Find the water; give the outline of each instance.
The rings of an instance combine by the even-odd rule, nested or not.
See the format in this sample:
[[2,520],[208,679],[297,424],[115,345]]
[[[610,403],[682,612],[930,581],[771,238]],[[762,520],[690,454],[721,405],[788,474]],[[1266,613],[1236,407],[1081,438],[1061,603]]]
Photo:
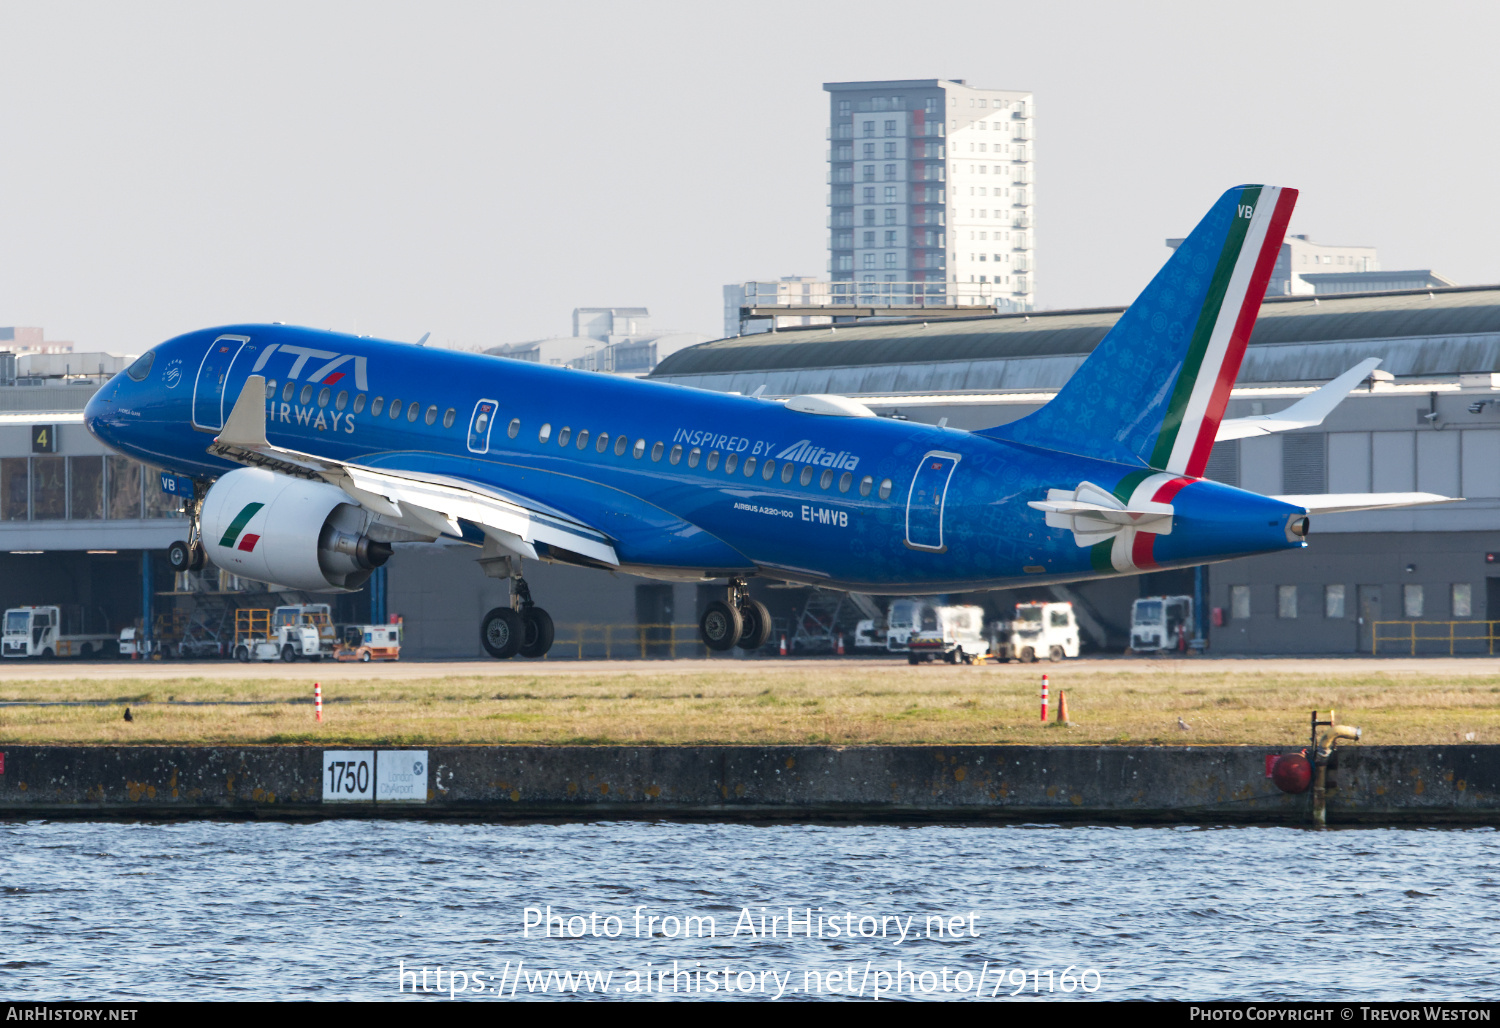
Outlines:
[[[588,971],[595,994],[661,997],[704,998],[871,994],[893,990],[900,960],[902,998],[957,999],[1023,990],[1020,998],[1459,1000],[1500,997],[1495,954],[1500,877],[1494,869],[1495,830],[1338,830],[1085,826],[866,826],[619,823],[500,825],[330,820],[318,823],[0,823],[0,994],[12,999],[398,999],[398,971],[443,968],[442,1002],[508,1002],[588,988],[575,973]],[[636,909],[659,934],[663,917],[713,916],[714,937],[635,937]],[[524,935],[525,907],[548,907],[586,935],[559,939]],[[885,936],[860,937],[861,918],[884,918]],[[747,933],[743,917],[760,918],[775,934]],[[794,937],[784,933],[788,905],[798,910]],[[809,907],[814,938],[805,937],[801,912]],[[941,915],[943,937],[926,934]],[[399,981],[409,996],[420,980]]]

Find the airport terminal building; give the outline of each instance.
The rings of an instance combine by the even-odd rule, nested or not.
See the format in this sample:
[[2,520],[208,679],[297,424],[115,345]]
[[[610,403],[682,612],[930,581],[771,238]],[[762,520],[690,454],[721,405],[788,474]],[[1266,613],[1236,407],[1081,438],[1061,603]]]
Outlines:
[[[1458,287],[1381,293],[1274,297],[1265,302],[1226,416],[1272,414],[1370,356],[1383,360],[1378,372],[1315,428],[1217,444],[1208,477],[1268,494],[1423,490],[1466,499],[1436,507],[1318,516],[1306,550],[1216,564],[1207,571],[1207,635],[1211,653],[1369,653],[1376,621],[1427,621],[1461,625],[1457,635],[1487,635],[1486,618],[1500,620],[1500,287]],[[175,498],[161,491],[156,470],[110,454],[85,431],[80,413],[95,384],[64,381],[0,387],[0,600],[7,606],[63,602],[100,607],[118,628],[148,618],[218,617],[234,607],[301,600],[214,572],[171,574],[162,552],[187,532]],[[881,414],[975,430],[1006,423],[1043,405],[1098,344],[1123,309],[1111,308],[962,318],[941,322],[894,321],[820,325],[709,342],[670,354],[648,378],[683,386],[770,396],[833,393],[854,397]],[[552,657],[698,655],[696,618],[723,587],[526,562],[527,581],[559,625]],[[408,657],[480,657],[477,621],[486,610],[507,603],[507,582],[483,574],[474,546],[404,545],[363,591],[335,598],[336,621],[403,620]],[[1131,603],[1137,596],[1194,592],[1190,569],[958,598],[998,614],[1018,600],[1065,598],[1078,604],[1089,643],[1117,650],[1126,646]],[[771,607],[779,635],[794,630],[810,591],[755,581],[752,592]]]

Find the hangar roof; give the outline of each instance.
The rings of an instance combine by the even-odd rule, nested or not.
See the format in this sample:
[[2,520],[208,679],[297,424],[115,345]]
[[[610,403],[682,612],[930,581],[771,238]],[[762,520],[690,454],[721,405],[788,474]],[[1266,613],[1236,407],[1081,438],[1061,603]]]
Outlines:
[[[904,368],[897,381],[876,383],[869,375],[841,374],[840,391],[857,392],[866,388],[929,388],[911,374],[915,368],[959,361],[968,368],[947,367],[931,385],[949,389],[1059,387],[1108,331],[1125,308],[1106,308],[984,316],[923,323],[910,320],[801,327],[704,343],[669,355],[650,376],[716,388],[736,388],[758,374],[791,383],[789,372],[840,369]],[[1402,377],[1500,370],[1500,285],[1323,296],[1275,297],[1263,303],[1240,382],[1291,382],[1333,377],[1365,356],[1382,356],[1385,370]],[[1028,364],[1025,374],[1002,373],[996,364]]]

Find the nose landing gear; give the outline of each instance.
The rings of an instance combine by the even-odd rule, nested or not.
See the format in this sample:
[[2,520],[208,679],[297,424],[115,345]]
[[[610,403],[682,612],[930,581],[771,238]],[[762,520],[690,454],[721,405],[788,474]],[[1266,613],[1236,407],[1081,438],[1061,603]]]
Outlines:
[[207,489],[195,480],[193,497],[185,498],[185,508],[189,521],[189,533],[187,541],[178,541],[171,544],[167,551],[168,562],[174,572],[202,570],[206,562],[206,556],[201,538],[200,516],[203,497]]
[[726,601],[712,601],[705,608],[700,621],[700,638],[709,649],[723,653],[737,646],[747,652],[752,652],[762,647],[770,636],[771,629],[770,614],[764,604],[750,598],[745,580],[733,577],[729,582]]
[[549,651],[554,640],[554,623],[549,613],[534,603],[527,584],[519,572],[519,560],[515,560],[518,569],[511,577],[512,607],[497,607],[486,613],[481,624],[481,642],[487,653],[496,659],[506,659],[518,655],[530,658],[541,658]]

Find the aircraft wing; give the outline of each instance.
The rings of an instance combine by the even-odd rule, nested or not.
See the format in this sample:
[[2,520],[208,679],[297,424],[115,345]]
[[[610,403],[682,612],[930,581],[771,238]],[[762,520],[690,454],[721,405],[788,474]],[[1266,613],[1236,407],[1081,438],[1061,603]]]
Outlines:
[[208,451],[228,460],[297,477],[328,482],[383,519],[431,536],[462,534],[461,519],[478,525],[503,548],[533,558],[538,556],[533,544],[539,542],[609,565],[620,564],[609,538],[594,528],[516,496],[502,494],[461,479],[350,464],[274,446],[266,440],[265,377],[252,374],[245,383],[231,413]]
[[1368,358],[1279,413],[1224,420],[1219,427],[1214,441],[1229,440],[1269,434],[1319,425],[1336,406],[1381,362],[1381,358]]
[[1462,498],[1423,492],[1392,492],[1392,493],[1280,495],[1271,498],[1305,508],[1310,513],[1322,514],[1395,508],[1461,502]]

